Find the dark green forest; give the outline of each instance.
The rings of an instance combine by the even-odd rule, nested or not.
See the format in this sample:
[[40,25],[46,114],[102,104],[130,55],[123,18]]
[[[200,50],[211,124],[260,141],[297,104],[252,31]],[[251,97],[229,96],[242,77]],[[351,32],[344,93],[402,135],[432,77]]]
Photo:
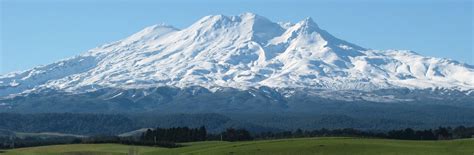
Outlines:
[[205,127],[202,126],[198,128],[181,127],[165,128],[159,128],[149,129],[144,132],[138,137],[132,137],[106,136],[106,135],[86,137],[69,137],[39,138],[32,137],[26,138],[22,138],[10,136],[0,136],[0,149],[9,149],[23,147],[39,146],[59,144],[76,144],[80,143],[85,144],[112,143],[134,145],[154,146],[171,148],[176,147],[182,147],[179,143],[184,142],[206,141],[210,140],[215,141],[243,141],[258,140],[277,139],[292,138],[315,137],[350,137],[373,138],[399,139],[406,140],[445,140],[467,138],[474,136],[474,127],[469,127],[459,126],[454,128],[450,127],[440,127],[433,129],[416,130],[409,128],[398,130],[391,130],[387,132],[382,132],[364,131],[351,128],[339,129],[332,129],[303,130],[299,129],[292,131],[252,133],[245,129],[239,129],[229,128],[219,133],[208,133]]
[[452,124],[442,122],[438,124],[427,125],[422,123],[408,120],[396,120],[384,118],[357,118],[346,115],[333,115],[323,114],[317,115],[295,114],[238,114],[230,113],[225,115],[212,113],[194,114],[102,114],[80,113],[42,113],[36,114],[0,113],[0,130],[34,133],[43,132],[53,132],[91,136],[98,135],[116,135],[144,128],[164,128],[181,127],[198,128],[204,125],[209,133],[219,133],[229,128],[244,128],[253,133],[270,132],[293,131],[299,129],[304,130],[325,129],[335,129],[352,128],[364,131],[369,131],[386,132],[389,130],[410,128],[418,130],[436,128],[440,126],[471,126],[470,123],[465,123],[461,122]]

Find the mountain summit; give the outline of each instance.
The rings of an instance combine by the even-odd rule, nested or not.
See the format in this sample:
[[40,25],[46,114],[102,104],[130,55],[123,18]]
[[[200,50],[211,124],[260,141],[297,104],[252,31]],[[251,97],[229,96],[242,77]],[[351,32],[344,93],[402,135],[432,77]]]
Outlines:
[[278,24],[256,14],[245,13],[237,16],[214,15],[204,17],[188,27],[182,30],[166,25],[156,25],[148,27],[124,39],[92,49],[81,55],[21,72],[12,73],[0,76],[0,96],[4,96],[46,89],[51,89],[69,92],[84,92],[107,88],[133,89],[166,86],[182,88],[199,86],[214,90],[227,87],[244,90],[264,86],[272,88],[300,88],[334,90],[374,90],[392,88],[424,89],[433,88],[454,89],[464,91],[474,89],[474,67],[447,59],[426,57],[410,51],[394,50],[383,51],[367,49],[337,38],[319,27],[310,17],[294,24]]

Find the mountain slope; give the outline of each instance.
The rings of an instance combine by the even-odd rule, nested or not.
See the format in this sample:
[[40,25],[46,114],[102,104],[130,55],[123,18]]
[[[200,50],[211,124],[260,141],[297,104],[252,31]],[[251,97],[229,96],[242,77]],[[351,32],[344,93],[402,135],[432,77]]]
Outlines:
[[69,92],[82,92],[108,88],[130,89],[169,86],[182,88],[200,85],[213,91],[226,87],[242,89],[265,86],[273,88],[300,88],[334,90],[362,90],[367,91],[392,88],[429,89],[436,88],[460,90],[470,93],[474,88],[474,67],[448,59],[425,57],[410,51],[395,50],[383,51],[367,49],[339,39],[321,29],[309,18],[294,24],[280,25],[260,16],[250,13],[245,13],[238,16],[206,16],[187,28],[180,30],[168,25],[154,25],[122,40],[92,49],[81,55],[44,66],[37,67],[23,72],[13,73],[0,76],[0,97],[48,89],[54,89]]

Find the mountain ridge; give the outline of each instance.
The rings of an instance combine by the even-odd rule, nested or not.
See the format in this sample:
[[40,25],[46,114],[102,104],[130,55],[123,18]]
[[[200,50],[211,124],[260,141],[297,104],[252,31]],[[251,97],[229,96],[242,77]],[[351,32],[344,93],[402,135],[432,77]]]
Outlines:
[[367,49],[337,38],[320,28],[310,17],[297,23],[284,26],[252,13],[245,13],[238,16],[213,15],[204,17],[188,27],[181,30],[168,25],[156,25],[148,27],[122,40],[94,48],[80,55],[44,66],[37,67],[23,72],[0,75],[0,96],[6,96],[45,89],[56,89],[71,92],[80,92],[96,90],[103,88],[141,88],[167,86],[179,87],[202,86],[212,91],[224,87],[243,89],[266,86],[273,88],[309,88],[335,90],[372,90],[392,88],[429,89],[446,88],[471,92],[474,88],[474,67],[448,59],[425,57],[411,51],[399,50],[388,50],[384,51]]

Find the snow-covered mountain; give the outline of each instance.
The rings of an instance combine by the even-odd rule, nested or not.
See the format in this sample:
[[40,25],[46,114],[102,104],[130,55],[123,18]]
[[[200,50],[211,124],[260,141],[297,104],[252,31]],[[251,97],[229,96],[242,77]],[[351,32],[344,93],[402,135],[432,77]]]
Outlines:
[[28,70],[0,76],[0,97],[46,89],[52,89],[70,92],[83,92],[106,88],[132,89],[165,86],[184,88],[194,86],[200,86],[213,90],[228,87],[244,90],[264,86],[272,88],[293,88],[335,90],[361,90],[365,91],[396,88],[425,89],[450,89],[468,92],[474,91],[474,66],[447,59],[422,56],[414,52],[402,50],[391,50],[383,51],[364,48],[337,38],[321,29],[310,17],[294,24],[278,24],[258,15],[245,13],[238,16],[213,15],[204,17],[190,26],[182,30],[166,25],[156,25],[148,27],[127,38],[92,49],[78,56]]

